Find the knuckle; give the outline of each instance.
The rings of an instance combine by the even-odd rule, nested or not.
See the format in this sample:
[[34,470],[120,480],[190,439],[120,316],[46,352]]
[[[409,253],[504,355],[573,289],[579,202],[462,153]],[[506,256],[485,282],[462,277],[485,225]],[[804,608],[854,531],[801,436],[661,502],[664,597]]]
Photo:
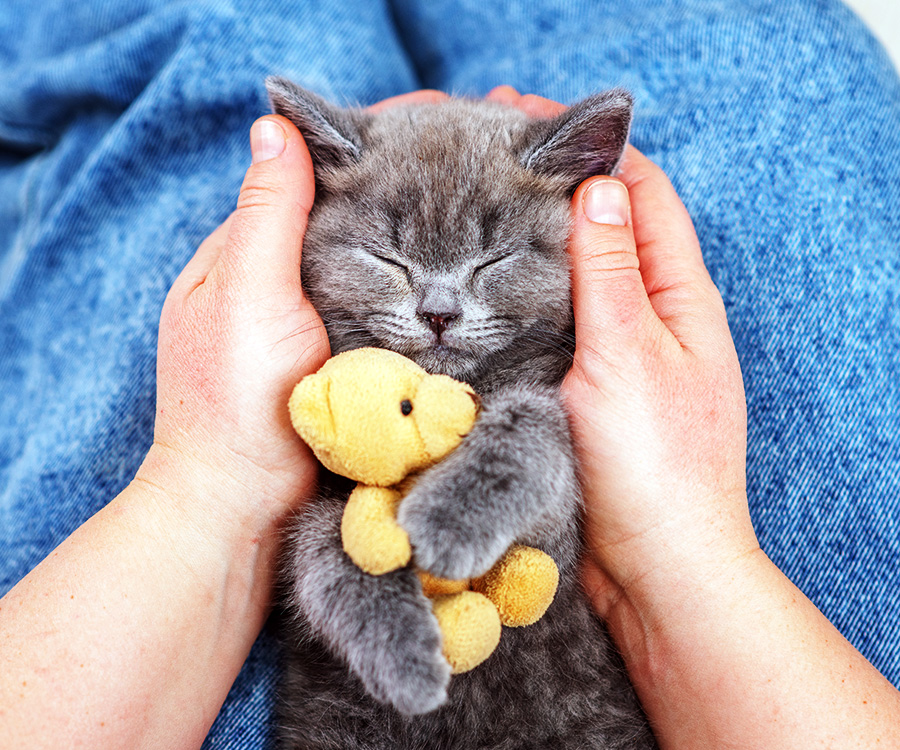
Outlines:
[[585,257],[586,270],[590,273],[608,276],[620,276],[628,278],[640,278],[638,259],[633,253],[626,250],[610,249],[590,254]]
[[267,210],[279,203],[279,191],[273,187],[262,184],[245,184],[242,188],[239,195],[237,203],[237,211],[244,212],[259,210]]
[[639,302],[643,300],[644,287],[637,257],[632,251],[614,248],[606,248],[595,251],[586,256],[583,267],[580,271],[587,288],[605,297],[619,300],[617,304],[622,306],[624,315],[636,312],[640,307]]
[[592,272],[597,273],[633,275],[639,273],[639,261],[633,245],[625,236],[625,228],[609,228],[603,232],[603,236],[595,236],[589,239],[576,255],[577,264]]
[[726,307],[724,299],[718,288],[711,282],[708,286],[706,299],[710,309],[718,314],[723,318],[727,317]]

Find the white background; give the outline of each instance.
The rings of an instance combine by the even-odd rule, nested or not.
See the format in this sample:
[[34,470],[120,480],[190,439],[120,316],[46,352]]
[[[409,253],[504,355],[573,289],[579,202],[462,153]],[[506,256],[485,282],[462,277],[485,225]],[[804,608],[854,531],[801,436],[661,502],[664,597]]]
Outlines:
[[859,14],[888,51],[896,67],[900,70],[900,0],[845,0],[845,2]]

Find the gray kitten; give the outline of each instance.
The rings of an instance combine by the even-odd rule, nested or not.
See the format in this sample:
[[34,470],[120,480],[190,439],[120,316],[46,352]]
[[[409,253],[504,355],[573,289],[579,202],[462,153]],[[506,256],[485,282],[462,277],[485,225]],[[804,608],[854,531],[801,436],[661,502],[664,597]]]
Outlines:
[[497,652],[473,671],[450,678],[435,618],[411,567],[374,578],[358,569],[342,551],[339,526],[350,484],[328,474],[319,494],[297,517],[287,541],[285,570],[286,606],[292,623],[281,703],[280,746],[299,750],[485,748],[652,748],[656,747],[613,644],[586,600],[578,581],[580,491],[559,384],[571,364],[574,342],[566,239],[570,228],[569,201],[576,186],[589,175],[613,173],[625,147],[631,117],[632,97],[619,89],[585,99],[554,120],[532,120],[520,111],[489,102],[455,100],[435,105],[399,106],[379,114],[336,108],[281,78],[266,82],[274,109],[295,122],[306,140],[315,166],[316,198],[303,246],[302,273],[305,291],[325,322],[334,353],[367,345],[393,349],[428,369],[470,382],[481,395],[484,407],[473,430],[450,457],[426,472],[403,502],[398,518],[411,537],[416,565],[443,577],[465,578],[485,573],[514,541],[544,549],[558,563],[562,581],[554,603],[537,625],[504,630]]

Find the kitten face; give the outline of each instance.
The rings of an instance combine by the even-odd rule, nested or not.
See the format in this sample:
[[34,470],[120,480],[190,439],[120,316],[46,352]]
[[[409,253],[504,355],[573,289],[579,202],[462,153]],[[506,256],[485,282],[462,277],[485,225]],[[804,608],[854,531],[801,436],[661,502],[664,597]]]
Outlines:
[[[429,371],[472,380],[513,349],[547,349],[571,323],[568,258],[565,247],[569,226],[569,198],[584,169],[558,164],[561,146],[551,143],[570,122],[532,121],[519,111],[491,103],[456,100],[440,104],[393,108],[375,116],[352,110],[335,110],[291,87],[287,104],[283,90],[271,94],[277,110],[295,120],[310,146],[316,170],[317,196],[304,241],[302,267],[305,291],[324,319],[335,352],[366,345],[391,349],[408,356]],[[612,163],[605,165],[610,172],[621,155],[627,133],[626,120]]]
[[358,162],[328,180],[319,194],[304,248],[303,273],[312,301],[325,319],[337,349],[360,341],[399,351],[430,371],[466,378],[495,353],[513,345],[538,324],[562,331],[568,325],[570,313],[568,267],[565,244],[568,227],[568,201],[559,186],[529,174],[512,155],[509,130],[523,127],[525,117],[485,117],[475,124],[469,107],[437,105],[408,112],[396,111],[374,121],[366,132],[370,145]]

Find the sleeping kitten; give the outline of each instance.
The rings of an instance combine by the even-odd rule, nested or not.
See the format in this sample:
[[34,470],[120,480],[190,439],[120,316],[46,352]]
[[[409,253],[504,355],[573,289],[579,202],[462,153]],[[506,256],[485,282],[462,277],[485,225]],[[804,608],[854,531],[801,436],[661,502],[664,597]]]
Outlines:
[[470,382],[483,398],[483,410],[473,430],[450,458],[425,473],[402,503],[398,518],[410,536],[417,565],[444,578],[466,578],[484,573],[514,541],[541,548],[554,557],[562,577],[554,604],[535,626],[504,630],[497,652],[473,671],[450,678],[436,621],[411,567],[373,578],[359,570],[342,551],[338,526],[351,484],[329,474],[319,494],[297,517],[286,545],[286,605],[294,626],[287,639],[287,672],[282,696],[280,746],[294,750],[485,748],[651,748],[656,747],[613,645],[586,600],[578,582],[580,496],[566,416],[558,388],[571,363],[574,342],[566,245],[571,194],[586,177],[614,172],[626,144],[632,100],[621,89],[590,97],[553,120],[531,120],[520,111],[489,102],[456,100],[434,105],[400,106],[377,114],[336,108],[281,78],[266,82],[275,111],[294,121],[306,139],[315,166],[316,196],[301,255],[304,290],[325,321],[334,353],[367,345],[393,349],[428,369]]

